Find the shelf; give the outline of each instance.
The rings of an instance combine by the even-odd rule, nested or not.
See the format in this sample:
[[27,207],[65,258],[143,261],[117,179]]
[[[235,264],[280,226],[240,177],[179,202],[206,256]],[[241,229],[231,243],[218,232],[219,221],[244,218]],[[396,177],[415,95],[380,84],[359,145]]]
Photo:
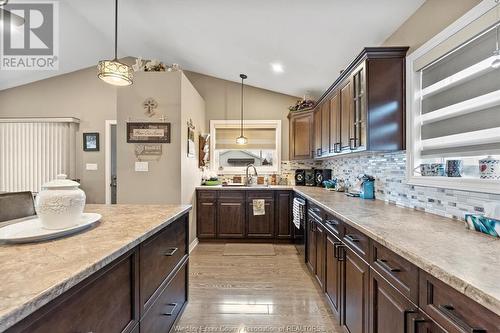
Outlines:
[[428,139],[421,141],[421,145],[422,151],[428,150],[448,148],[453,148],[471,146],[486,144],[500,143],[500,127],[495,127],[497,128],[493,128],[463,133]]
[[472,178],[450,177],[436,177],[414,176],[408,176],[407,183],[411,185],[430,187],[436,187],[459,190],[494,194],[500,194],[500,180],[489,180]]
[[500,105],[500,90],[498,90],[493,92],[470,99],[465,101],[423,114],[419,117],[422,124],[427,124],[451,118],[475,112],[487,109],[496,106]]
[[494,61],[494,57],[492,56],[463,70],[448,77],[425,88],[421,92],[421,98],[429,97],[451,88],[464,83],[482,75],[489,73],[495,69],[491,67],[491,63]]

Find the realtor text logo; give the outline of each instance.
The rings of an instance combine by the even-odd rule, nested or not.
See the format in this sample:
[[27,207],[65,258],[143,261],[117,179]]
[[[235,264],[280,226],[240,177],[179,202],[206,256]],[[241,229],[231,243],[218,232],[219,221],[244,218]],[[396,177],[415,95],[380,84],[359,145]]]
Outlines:
[[9,2],[3,5],[7,0],[0,0],[1,12],[2,17],[0,30],[2,31],[0,70],[58,70],[58,3],[54,1],[33,2],[23,1]]

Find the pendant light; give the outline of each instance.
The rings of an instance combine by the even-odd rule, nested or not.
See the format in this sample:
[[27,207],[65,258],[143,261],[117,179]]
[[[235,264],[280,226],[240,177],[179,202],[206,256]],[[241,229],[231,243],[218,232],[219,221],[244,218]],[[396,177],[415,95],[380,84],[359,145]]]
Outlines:
[[109,84],[117,86],[127,86],[133,84],[133,75],[132,68],[126,64],[119,62],[117,56],[118,27],[118,0],[115,0],[115,35],[114,56],[114,60],[105,60],[99,61],[98,66],[98,78]]
[[[494,59],[491,65],[492,68],[496,69],[500,68],[500,58],[499,39],[500,39],[499,34],[499,28],[500,22],[497,22],[497,25],[495,29],[496,31],[496,48],[493,54]],[[496,0],[497,14],[497,19],[500,20],[499,5],[499,0]]]
[[236,139],[236,143],[240,145],[246,145],[248,141],[248,140],[243,134],[243,106],[244,80],[248,78],[247,77],[245,74],[240,74],[241,82],[241,115],[240,132],[240,136]]

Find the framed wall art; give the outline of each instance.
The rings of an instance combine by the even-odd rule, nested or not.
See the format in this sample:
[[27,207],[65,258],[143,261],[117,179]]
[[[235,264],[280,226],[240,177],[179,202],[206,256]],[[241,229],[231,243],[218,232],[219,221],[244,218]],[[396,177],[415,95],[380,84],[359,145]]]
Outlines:
[[187,136],[188,141],[187,144],[187,155],[190,159],[195,157],[195,127],[193,124],[192,120],[190,119],[187,124],[188,131]]
[[171,143],[171,124],[164,122],[128,122],[127,125],[127,143]]
[[83,150],[89,152],[95,151],[99,151],[100,147],[99,146],[99,133],[83,133]]

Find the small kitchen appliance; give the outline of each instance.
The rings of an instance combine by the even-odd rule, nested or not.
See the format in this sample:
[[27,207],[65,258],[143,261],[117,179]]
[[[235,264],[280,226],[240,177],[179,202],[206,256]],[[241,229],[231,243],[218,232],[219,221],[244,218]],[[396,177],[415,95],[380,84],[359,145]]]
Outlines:
[[295,185],[300,186],[304,186],[305,184],[305,170],[303,169],[299,169],[295,170]]
[[314,170],[315,174],[315,182],[316,186],[321,187],[323,186],[323,182],[331,179],[332,173],[331,169],[316,169]]

